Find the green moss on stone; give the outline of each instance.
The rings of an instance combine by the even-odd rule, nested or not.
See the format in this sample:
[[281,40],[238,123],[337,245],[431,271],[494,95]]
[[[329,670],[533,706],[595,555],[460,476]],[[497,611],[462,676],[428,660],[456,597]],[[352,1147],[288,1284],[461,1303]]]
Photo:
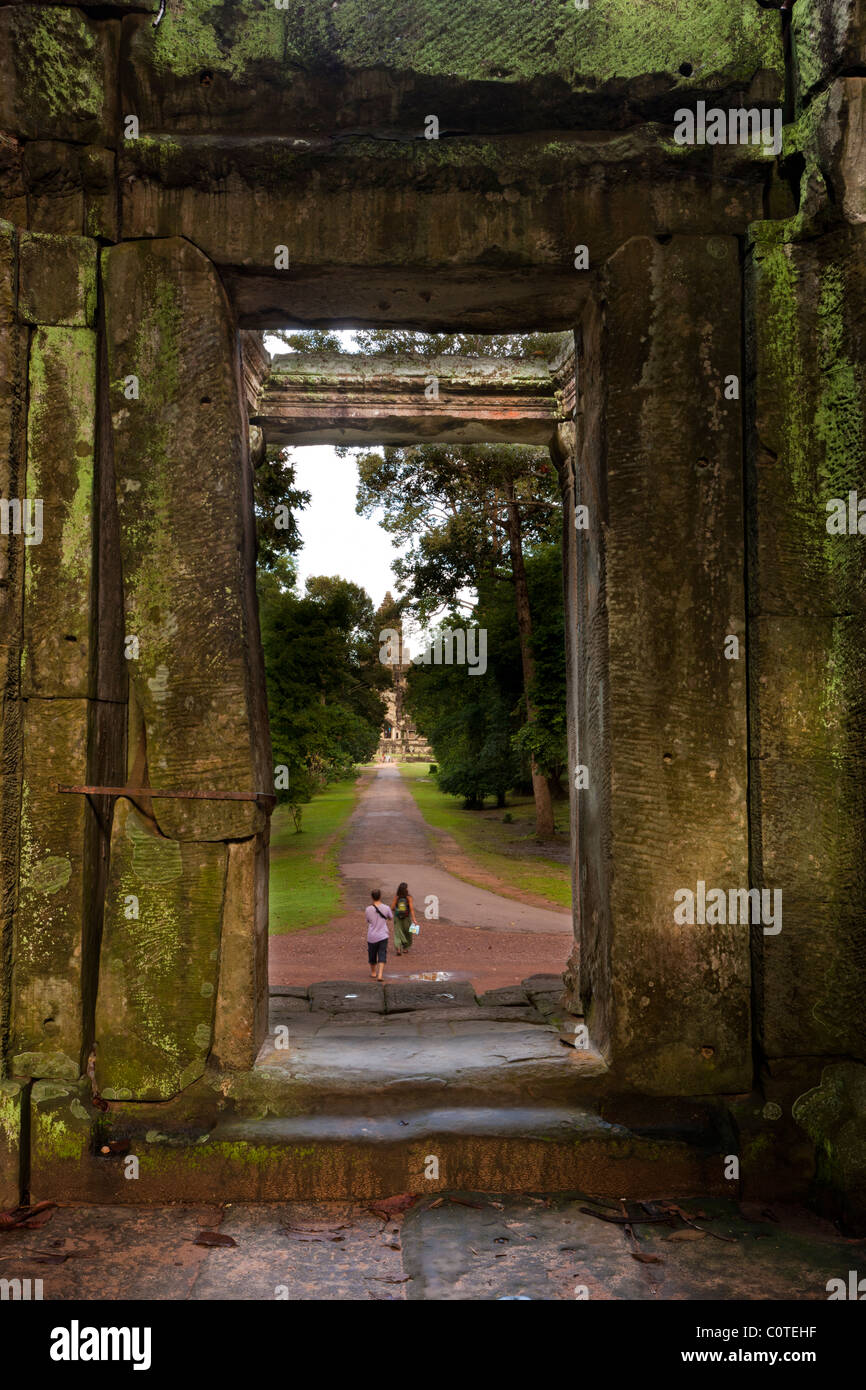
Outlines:
[[25,1076],[33,1074],[43,1077],[53,1078],[59,1081],[72,1081],[78,1078],[80,1071],[78,1063],[70,1057],[60,1052],[20,1052],[13,1059],[13,1067],[16,1072]]
[[73,1127],[56,1112],[42,1112],[37,1116],[35,1144],[42,1156],[50,1156],[56,1159],[81,1160],[88,1148],[87,1137],[78,1129]]
[[188,78],[204,70],[224,73],[234,81],[248,80],[251,67],[267,67],[288,86],[297,70],[331,71],[335,68],[384,68],[472,80],[523,81],[558,74],[571,86],[591,88],[652,73],[678,74],[682,64],[691,64],[692,76],[681,80],[684,89],[707,81],[747,83],[758,70],[776,70],[780,88],[784,68],[779,17],[746,0],[650,0],[595,0],[583,11],[569,1],[504,7],[500,0],[476,0],[470,5],[455,5],[449,0],[356,0],[289,0],[288,9],[277,9],[272,0],[243,0],[229,9],[217,0],[186,0],[183,6],[169,11],[156,33],[152,57],[157,70]]
[[96,30],[76,8],[58,5],[22,6],[15,7],[11,18],[18,90],[18,104],[23,109],[45,110],[54,118],[86,116],[100,117],[104,99],[101,56]]

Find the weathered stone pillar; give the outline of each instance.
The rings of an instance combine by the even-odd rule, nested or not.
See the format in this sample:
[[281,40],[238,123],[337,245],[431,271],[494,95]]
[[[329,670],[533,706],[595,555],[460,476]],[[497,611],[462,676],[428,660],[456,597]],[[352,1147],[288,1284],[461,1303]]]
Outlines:
[[131,688],[127,785],[196,792],[246,794],[247,800],[139,798],[117,804],[112,836],[96,1016],[97,1078],[103,1094],[136,1099],[166,1098],[201,1075],[214,1043],[214,1019],[220,1019],[219,1057],[222,1064],[250,1064],[263,1037],[267,1001],[266,952],[267,896],[261,878],[268,813],[254,796],[273,789],[263,670],[255,600],[252,489],[238,335],[220,280],[210,262],[189,242],[177,238],[123,244],[102,253],[127,666]]
[[[20,807],[20,652],[21,648],[24,536],[15,533],[9,520],[5,532],[0,524],[0,1074],[7,1074],[10,1020],[13,913],[17,886],[17,854]],[[0,498],[10,503],[21,498],[24,489],[26,433],[25,420],[28,329],[17,321],[18,236],[9,222],[0,222]]]
[[96,407],[96,245],[88,239],[21,232],[19,238],[18,318],[31,327],[29,347],[26,466],[20,495],[28,501],[33,533],[23,541],[23,608],[17,772],[20,777],[17,893],[12,944],[12,1000],[9,1050],[11,1071],[24,1076],[76,1078],[80,1073],[84,1041],[82,965],[88,890],[88,842],[94,813],[83,798],[58,794],[57,785],[86,781],[91,663],[91,597],[93,570],[93,490]]
[[755,515],[750,535],[750,662],[752,701],[752,851],[755,868],[784,887],[784,930],[761,944],[757,985],[762,1050],[767,1058],[866,1058],[866,640],[866,226],[861,224],[800,241],[794,223],[756,225],[750,261],[750,357],[754,383],[754,426],[750,436],[750,476]]
[[7,1210],[18,1205],[21,1197],[23,1113],[28,1102],[27,1084],[15,1079],[0,1080],[0,1210]]
[[866,1231],[866,720],[863,709],[866,684],[866,302],[866,0],[799,0],[792,13],[792,92],[797,120],[785,132],[789,167],[801,166],[798,213],[787,222],[754,226],[747,260],[748,358],[753,381],[750,400],[748,470],[752,518],[749,532],[751,781],[752,862],[766,875],[786,876],[784,932],[759,944],[755,993],[764,1093],[815,1147],[815,1198],[856,1232]]
[[[748,1089],[751,1080],[749,926],[700,910],[701,889],[748,889],[746,682],[741,387],[741,281],[738,243],[732,238],[675,238],[630,240],[608,263],[599,297],[588,309],[579,334],[576,505],[576,575],[565,573],[577,596],[577,713],[575,758],[581,939],[581,990],[593,1040],[606,1051],[622,1083],[649,1092],[684,1095]],[[694,922],[680,924],[674,917],[682,889],[696,897]]]

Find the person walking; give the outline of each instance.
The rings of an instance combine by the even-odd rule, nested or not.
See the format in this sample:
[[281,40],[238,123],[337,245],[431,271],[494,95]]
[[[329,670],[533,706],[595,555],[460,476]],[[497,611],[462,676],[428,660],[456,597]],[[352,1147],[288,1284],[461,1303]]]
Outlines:
[[371,891],[371,904],[364,910],[367,927],[368,960],[370,967],[371,978],[383,983],[384,968],[386,963],[389,934],[389,923],[393,918],[392,910],[381,902],[381,893],[379,889]]
[[394,939],[397,956],[409,952],[412,944],[413,934],[410,930],[410,925],[417,927],[413,900],[409,892],[407,882],[400,882],[392,904],[394,925]]

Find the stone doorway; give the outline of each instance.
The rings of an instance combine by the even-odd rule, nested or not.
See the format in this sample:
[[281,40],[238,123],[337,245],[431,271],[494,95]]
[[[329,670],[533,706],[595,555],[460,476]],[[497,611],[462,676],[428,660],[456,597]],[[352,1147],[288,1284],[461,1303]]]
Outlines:
[[[459,452],[461,445],[518,445],[518,453],[547,455],[567,408],[558,394],[561,385],[572,402],[573,334],[561,333],[552,363],[526,351],[523,356],[432,355],[418,350],[398,356],[352,350],[344,355],[299,351],[264,361],[258,334],[244,334],[248,380],[259,377],[258,393],[249,404],[258,458],[273,448],[326,444],[374,448],[382,441],[399,446],[442,443]],[[437,832],[426,823],[394,767],[389,782],[383,772],[364,786],[339,857],[347,894],[358,922],[369,899],[369,889],[381,881],[387,902],[403,878],[412,884],[420,917],[424,893],[434,893],[436,921],[425,928],[409,965],[396,963],[392,951],[387,972],[389,982],[417,971],[464,981],[475,978],[479,996],[495,986],[511,984],[520,992],[520,979],[535,972],[562,971],[569,951],[562,937],[570,914],[544,899],[517,892],[515,901],[497,896],[504,886],[475,866],[490,883],[472,888],[453,874],[448,857],[440,861]],[[274,940],[278,963],[272,982],[286,987],[337,978],[360,979],[366,975],[361,948],[347,949],[348,921],[340,920],[334,957],[314,966],[304,950],[297,974],[291,972],[293,938]],[[378,654],[406,674],[409,648],[393,658],[394,632],[379,633]],[[433,754],[416,739],[410,746],[404,738],[400,745],[388,744],[394,763],[408,752],[412,762]],[[314,956],[328,955],[318,936],[310,948]],[[491,343],[473,338],[480,352],[491,353]],[[459,644],[445,659],[464,660]],[[494,944],[500,968],[487,958]],[[379,531],[382,546],[390,552],[387,533]],[[348,465],[334,458],[328,467],[340,468]],[[451,859],[460,846],[448,840]],[[554,477],[549,461],[539,465]],[[429,950],[435,934],[435,960]]]
[[[246,366],[238,334],[287,323],[560,330],[575,334],[573,404],[557,422],[555,452],[563,483],[571,754],[573,795],[581,953],[567,986],[622,1091],[679,1100],[761,1093],[748,1110],[766,1146],[804,1144],[825,1185],[862,1190],[862,1160],[826,1140],[850,1120],[862,1134],[863,880],[862,562],[855,491],[863,492],[863,7],[831,19],[799,0],[786,31],[768,6],[642,5],[527,10],[528,47],[502,25],[501,6],[481,6],[471,44],[422,5],[370,52],[339,9],[322,25],[257,1],[168,11],[156,28],[145,5],[0,6],[9,71],[3,90],[2,228],[3,485],[5,500],[36,494],[59,523],[31,548],[14,528],[2,538],[2,1061],[17,1114],[60,1105],[91,1132],[93,1082],[120,1105],[172,1102],[214,1076],[245,1077],[264,1029],[262,879],[271,773],[252,589]],[[677,142],[677,111],[697,104],[780,110],[788,147]],[[784,892],[784,924],[673,919],[677,894],[718,890]],[[242,793],[251,799],[133,804],[129,797],[60,794],[56,786],[131,787],[143,788]],[[854,529],[828,531],[826,505],[853,498]],[[57,71],[77,73],[57,100]]]

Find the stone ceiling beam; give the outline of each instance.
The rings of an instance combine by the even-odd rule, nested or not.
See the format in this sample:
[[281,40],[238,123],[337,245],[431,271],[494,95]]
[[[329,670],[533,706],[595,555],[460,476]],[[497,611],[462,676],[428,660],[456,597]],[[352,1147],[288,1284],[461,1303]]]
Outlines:
[[441,356],[421,359],[318,353],[285,355],[274,358],[249,421],[263,430],[268,444],[409,444],[436,440],[472,443],[550,444],[564,413],[546,361]]
[[769,151],[755,146],[675,146],[672,127],[647,126],[627,131],[429,141],[422,139],[150,136],[126,142],[119,156],[123,238],[178,236],[191,240],[217,265],[244,327],[257,328],[335,324],[401,325],[487,332],[566,328],[577,321],[594,271],[632,237],[683,235],[742,236],[753,221],[794,212],[792,197]]

